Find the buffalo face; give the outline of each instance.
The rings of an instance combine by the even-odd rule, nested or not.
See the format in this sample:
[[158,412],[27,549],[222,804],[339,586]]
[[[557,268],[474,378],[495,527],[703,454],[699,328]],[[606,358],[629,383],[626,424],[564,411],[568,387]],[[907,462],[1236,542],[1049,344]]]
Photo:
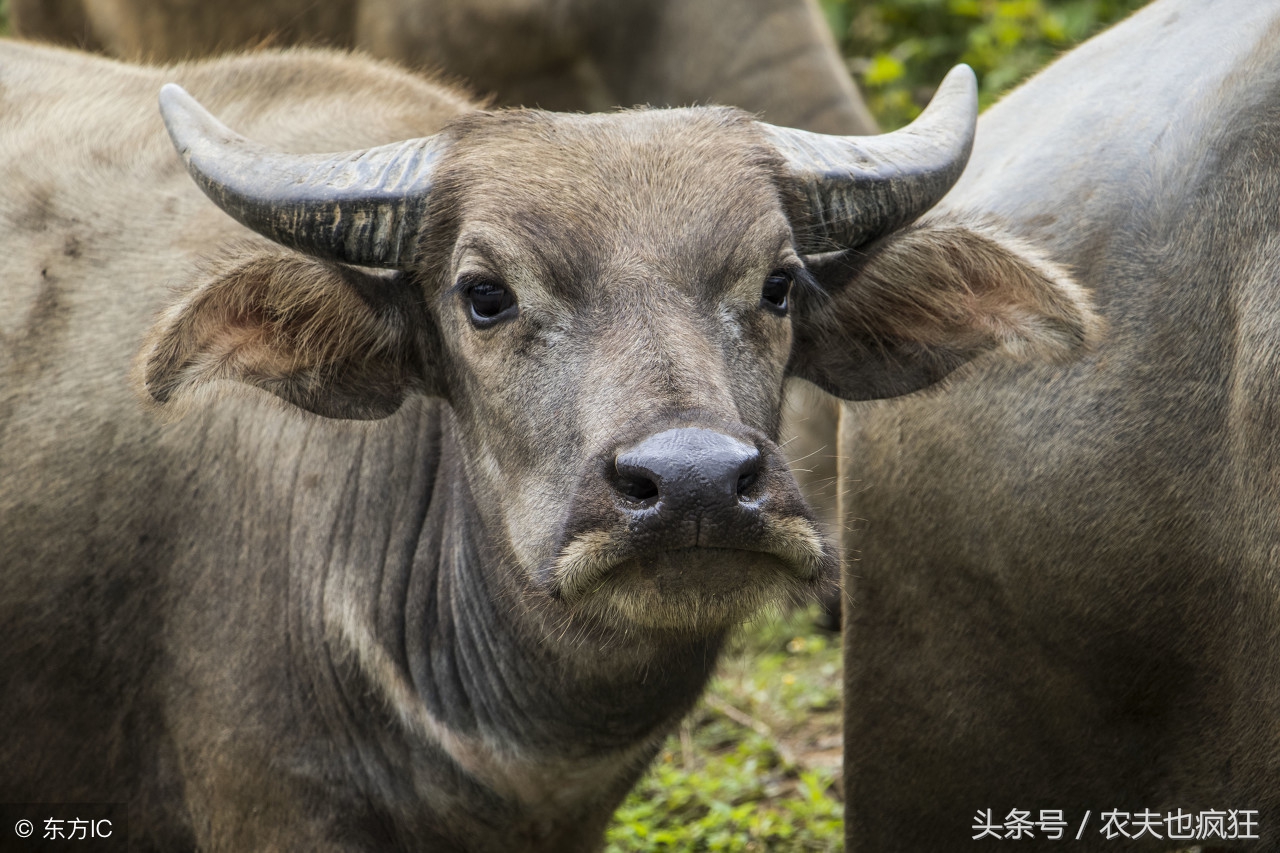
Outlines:
[[[531,584],[577,610],[666,627],[704,626],[739,619],[764,597],[819,584],[834,571],[834,554],[822,539],[776,444],[782,388],[792,340],[789,315],[795,282],[807,277],[793,242],[778,178],[780,163],[751,121],[731,111],[643,111],[603,117],[521,113],[474,117],[455,130],[454,152],[437,173],[420,278],[440,337],[447,397],[459,422],[469,474],[488,527],[504,541]],[[521,180],[493,171],[500,162]]]

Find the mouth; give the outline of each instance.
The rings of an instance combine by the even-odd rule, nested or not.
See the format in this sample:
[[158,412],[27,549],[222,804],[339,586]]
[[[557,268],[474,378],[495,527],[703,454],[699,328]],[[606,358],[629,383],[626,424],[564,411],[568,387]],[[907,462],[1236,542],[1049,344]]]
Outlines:
[[802,518],[774,519],[769,529],[741,547],[652,547],[639,550],[625,538],[600,530],[583,533],[567,544],[553,566],[550,579],[553,593],[575,610],[605,618],[618,618],[651,628],[710,629],[744,621],[766,606],[809,598],[833,581],[837,567],[836,557],[814,525]]

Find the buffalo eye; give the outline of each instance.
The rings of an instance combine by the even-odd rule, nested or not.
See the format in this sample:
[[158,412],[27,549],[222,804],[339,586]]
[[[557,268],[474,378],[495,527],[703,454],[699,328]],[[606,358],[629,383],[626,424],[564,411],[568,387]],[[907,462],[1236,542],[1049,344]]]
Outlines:
[[770,311],[780,316],[785,316],[789,308],[789,297],[794,278],[790,271],[783,269],[773,271],[766,279],[761,294],[761,306]]
[[462,295],[468,307],[469,317],[475,328],[488,328],[500,322],[510,319],[516,315],[517,309],[515,297],[500,280],[487,278],[475,278],[462,283]]

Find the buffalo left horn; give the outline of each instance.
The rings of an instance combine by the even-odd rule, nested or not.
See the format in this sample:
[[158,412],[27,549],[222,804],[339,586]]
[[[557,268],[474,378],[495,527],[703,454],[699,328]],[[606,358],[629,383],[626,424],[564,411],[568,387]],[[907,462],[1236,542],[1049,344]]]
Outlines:
[[966,64],[951,69],[927,108],[909,126],[890,133],[870,137],[834,136],[761,124],[776,150],[783,156],[788,179],[801,191],[809,210],[809,222],[796,228],[797,249],[804,255],[859,246],[911,222],[937,203],[961,177],[972,148],[978,109],[976,79]]
[[358,151],[317,155],[292,155],[273,150],[240,136],[216,119],[179,86],[170,83],[160,90],[160,110],[171,138],[197,185],[223,210],[245,226],[274,241],[310,255],[356,265],[395,269],[405,268],[412,259],[431,187],[433,170],[446,144],[436,135]]

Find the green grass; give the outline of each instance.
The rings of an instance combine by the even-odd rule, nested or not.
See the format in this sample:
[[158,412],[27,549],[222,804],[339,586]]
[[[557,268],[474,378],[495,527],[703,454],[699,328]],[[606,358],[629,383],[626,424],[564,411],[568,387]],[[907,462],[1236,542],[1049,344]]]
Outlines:
[[798,612],[782,619],[770,619],[748,626],[722,664],[706,698],[665,745],[653,768],[618,810],[607,837],[607,853],[709,851],[839,851],[844,846],[840,782],[840,639],[813,629],[813,613]]

